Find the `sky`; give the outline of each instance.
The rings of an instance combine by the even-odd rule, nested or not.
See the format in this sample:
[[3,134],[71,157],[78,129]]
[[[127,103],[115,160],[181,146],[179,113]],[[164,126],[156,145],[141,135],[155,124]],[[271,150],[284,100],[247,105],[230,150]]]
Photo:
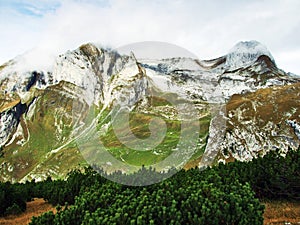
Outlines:
[[82,43],[94,42],[113,49],[136,42],[149,41],[167,42],[188,50],[200,59],[210,59],[225,55],[238,41],[256,40],[265,45],[272,54],[279,68],[300,75],[300,0],[243,0],[239,1],[231,0],[218,1],[214,0],[207,1],[201,0],[69,0],[62,1],[54,0],[0,0],[0,64],[24,53],[34,62],[40,64],[49,62],[53,57],[66,51],[78,48]]

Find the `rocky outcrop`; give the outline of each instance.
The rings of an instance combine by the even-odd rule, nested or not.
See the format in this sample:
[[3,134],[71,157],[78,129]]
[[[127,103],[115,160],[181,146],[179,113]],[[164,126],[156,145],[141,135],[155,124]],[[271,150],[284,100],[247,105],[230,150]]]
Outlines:
[[5,110],[0,113],[0,146],[3,147],[10,141],[16,131],[19,124],[21,115],[27,110],[26,104],[22,104],[19,100],[17,103],[10,108]]
[[297,97],[300,90],[300,83],[296,83],[290,85],[261,89],[256,92],[232,96],[226,107],[227,113],[227,126],[223,144],[221,150],[225,158],[233,157],[241,161],[247,161],[259,155],[263,155],[269,151],[277,149],[285,153],[290,149],[298,149],[300,145],[299,133],[298,116],[300,112],[300,101]]

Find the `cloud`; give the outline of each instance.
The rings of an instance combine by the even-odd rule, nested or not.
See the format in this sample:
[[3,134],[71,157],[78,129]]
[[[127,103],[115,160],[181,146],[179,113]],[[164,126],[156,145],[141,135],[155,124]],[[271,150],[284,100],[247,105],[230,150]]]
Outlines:
[[[213,58],[225,54],[237,42],[243,40],[257,40],[266,45],[273,54],[278,65],[285,70],[300,74],[300,69],[296,63],[300,58],[298,54],[300,50],[299,40],[300,35],[298,10],[300,6],[299,1],[273,1],[269,0],[263,1],[243,1],[225,0],[221,2],[214,0],[210,1],[158,0],[147,1],[143,0],[125,0],[95,1],[91,0],[43,1],[23,1],[13,0],[13,2],[22,2],[32,14],[20,11],[14,6],[6,6],[6,13],[0,8],[0,20],[6,22],[0,22],[0,29],[7,32],[1,37],[0,50],[0,62],[8,59],[29,49],[36,47],[54,55],[70,49],[77,48],[80,44],[88,42],[96,42],[108,47],[115,48],[135,42],[146,41],[162,41],[177,45],[187,49],[202,59]],[[289,57],[289,52],[293,52],[293,57]]]

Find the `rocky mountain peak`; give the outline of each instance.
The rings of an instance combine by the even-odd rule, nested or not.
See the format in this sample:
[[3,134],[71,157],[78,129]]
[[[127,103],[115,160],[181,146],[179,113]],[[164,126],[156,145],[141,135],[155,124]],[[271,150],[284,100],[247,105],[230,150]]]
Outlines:
[[264,45],[257,41],[244,41],[237,43],[229,52],[226,56],[226,61],[225,65],[228,71],[229,70],[233,70],[246,67],[254,63],[259,57],[264,55],[265,56],[269,57],[271,61],[275,64],[275,61],[272,55],[269,51]]
[[97,48],[94,44],[90,43],[86,43],[88,44],[84,44],[79,47],[80,51],[86,56],[90,58],[91,57],[96,57],[101,55],[101,49]]

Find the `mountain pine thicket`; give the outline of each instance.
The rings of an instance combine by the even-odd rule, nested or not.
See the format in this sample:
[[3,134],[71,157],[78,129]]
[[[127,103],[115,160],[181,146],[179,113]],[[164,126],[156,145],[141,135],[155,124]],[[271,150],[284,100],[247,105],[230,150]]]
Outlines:
[[[48,212],[32,219],[31,225],[47,224],[185,224],[263,224],[263,217],[264,207],[260,204],[259,199],[284,199],[296,201],[300,201],[300,150],[296,151],[289,151],[284,158],[277,152],[271,152],[264,157],[255,159],[250,162],[236,162],[225,164],[220,164],[202,171],[197,168],[188,170],[181,170],[172,177],[161,182],[149,186],[137,187],[122,185],[106,179],[89,167],[83,171],[75,170],[71,172],[65,180],[53,180],[49,178],[42,182],[31,181],[24,184],[0,183],[0,214],[4,215],[12,213],[18,213],[25,210],[26,206],[25,202],[37,197],[43,198],[50,203],[58,206],[59,211],[55,214]],[[143,177],[158,175],[156,171],[149,169],[143,168],[131,176],[134,180],[139,174]],[[118,172],[109,176],[118,176],[122,179]]]

